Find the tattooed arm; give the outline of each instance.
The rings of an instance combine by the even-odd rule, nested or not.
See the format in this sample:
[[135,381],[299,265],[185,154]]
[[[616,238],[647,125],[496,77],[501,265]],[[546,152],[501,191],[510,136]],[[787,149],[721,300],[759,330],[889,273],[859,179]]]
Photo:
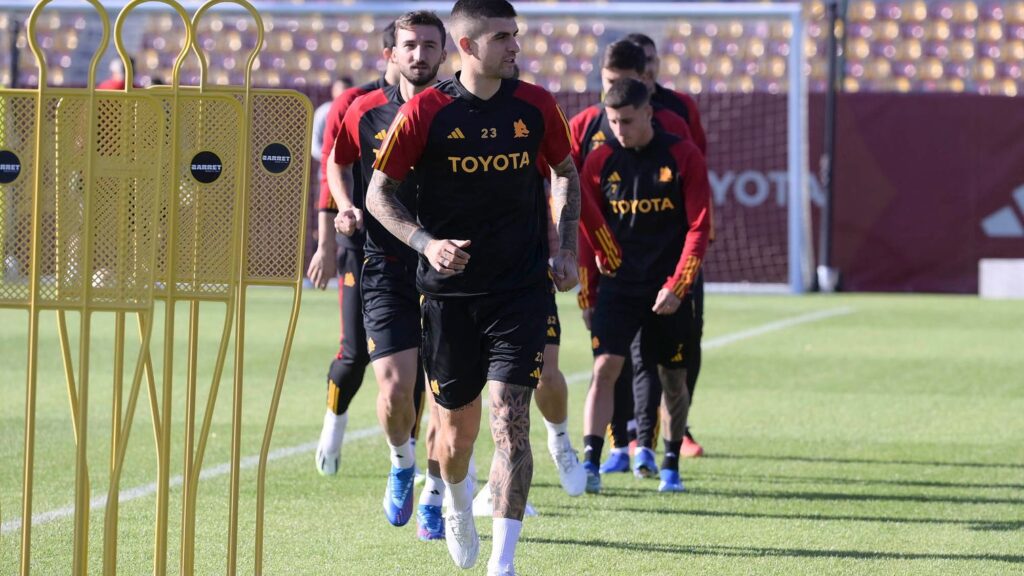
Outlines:
[[524,515],[533,472],[533,460],[529,437],[531,389],[525,386],[513,385],[492,381],[489,382],[491,407],[490,418],[495,450],[489,479],[492,493],[494,517],[522,520]]
[[399,200],[397,194],[402,181],[391,178],[379,170],[375,170],[371,178],[367,192],[366,208],[391,234],[427,258],[433,268],[443,275],[454,275],[464,270],[470,255],[461,249],[469,246],[469,241],[461,240],[436,239],[425,229],[418,224],[415,218]]
[[551,194],[553,201],[553,213],[557,223],[558,233],[561,247],[557,255],[553,258],[552,269],[556,285],[561,292],[574,288],[578,282],[576,262],[579,222],[581,210],[581,197],[579,176],[571,156],[567,156],[562,162],[552,166],[551,185]]

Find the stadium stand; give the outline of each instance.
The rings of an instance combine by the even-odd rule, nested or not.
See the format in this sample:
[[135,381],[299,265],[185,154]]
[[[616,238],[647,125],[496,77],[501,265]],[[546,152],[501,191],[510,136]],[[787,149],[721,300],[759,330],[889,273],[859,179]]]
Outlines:
[[[848,8],[845,91],[960,92],[1014,96],[1021,90],[1024,53],[1024,1],[1008,0],[989,2],[933,0],[852,0]],[[737,21],[707,23],[666,18],[660,31],[653,32],[663,53],[663,73],[675,78],[675,88],[692,92],[776,92],[784,89],[788,25]],[[272,87],[325,87],[338,72],[352,75],[359,83],[368,80],[384,67],[377,54],[377,33],[387,23],[368,17],[353,18],[324,15],[266,15],[266,47],[257,64],[256,85]],[[630,21],[608,23],[592,19],[531,20],[523,30],[522,77],[556,92],[593,92],[600,88],[593,64],[602,47],[630,29]],[[211,80],[216,83],[238,82],[242,63],[237,59],[253,46],[255,36],[250,21],[211,14],[199,33],[203,46],[220,54]],[[180,45],[180,33],[170,15],[148,17],[142,31],[139,80],[168,76],[173,56],[167,45]],[[42,42],[51,60],[67,70],[82,54],[81,43],[90,39],[85,15],[55,11],[45,24]],[[822,90],[825,83],[825,10],[821,0],[808,1],[810,90]],[[18,86],[34,85],[36,72],[21,29],[17,42],[20,58]],[[0,11],[0,64],[10,60],[10,12]],[[458,68],[458,58],[453,53],[441,74],[449,74]],[[183,79],[189,84],[195,80],[196,64],[190,61]],[[53,80],[56,85],[77,83],[57,70]],[[0,65],[0,83],[10,85],[9,66]]]

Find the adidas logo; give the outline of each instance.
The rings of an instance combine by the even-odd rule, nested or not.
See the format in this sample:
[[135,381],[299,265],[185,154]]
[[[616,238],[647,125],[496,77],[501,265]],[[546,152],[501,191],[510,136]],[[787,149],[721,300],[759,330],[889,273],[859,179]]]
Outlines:
[[430,491],[430,494],[433,495],[437,496],[441,494],[440,493],[438,490],[435,489]]
[[[981,224],[986,236],[993,238],[1024,238],[1024,224],[1018,212],[1014,210],[1013,205],[1007,205],[983,219]],[[1020,214],[1024,214],[1024,184],[1016,188],[1012,194]]]
[[621,178],[618,172],[614,170],[608,178],[608,182],[621,182]]
[[541,370],[538,366],[531,374],[531,377],[539,380],[541,377]]
[[592,140],[596,142],[598,141],[603,142],[607,139],[606,138],[605,134],[601,131],[599,131],[593,136]]
[[549,327],[547,331],[547,336],[550,337],[556,337],[558,336],[557,332],[554,327]]
[[465,139],[465,135],[460,128],[455,128],[447,137],[447,139]]
[[381,131],[376,134],[375,133],[374,139],[382,141],[386,136],[386,132],[385,130],[381,130]]

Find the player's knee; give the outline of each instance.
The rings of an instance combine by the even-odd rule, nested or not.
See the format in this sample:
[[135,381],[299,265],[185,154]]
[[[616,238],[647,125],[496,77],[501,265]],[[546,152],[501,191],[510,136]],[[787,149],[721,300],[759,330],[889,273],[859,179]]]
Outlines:
[[564,388],[563,377],[559,370],[556,368],[549,369],[545,366],[538,383],[538,390],[556,390],[560,388]]
[[475,438],[473,438],[468,434],[451,433],[454,431],[450,431],[446,434],[439,434],[437,438],[441,440],[438,444],[446,451],[449,458],[452,458],[471,453],[473,450]]
[[621,371],[623,362],[622,358],[614,359],[609,355],[602,355],[595,358],[594,369],[594,385],[603,388],[608,387],[609,390],[614,387]]

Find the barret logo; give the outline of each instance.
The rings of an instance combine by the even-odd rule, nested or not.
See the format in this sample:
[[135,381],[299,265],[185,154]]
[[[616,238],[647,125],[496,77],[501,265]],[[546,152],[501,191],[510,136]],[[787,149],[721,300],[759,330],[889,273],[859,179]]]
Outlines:
[[598,337],[594,336],[591,342],[592,348],[596,350],[596,349],[600,347],[600,341]]
[[377,140],[381,140],[382,142],[386,136],[386,132],[385,130],[381,130],[381,131],[376,134],[375,134],[374,138]]
[[375,351],[376,347],[375,341],[374,341],[372,337],[367,339],[367,349],[369,353],[373,353]]
[[223,169],[223,165],[219,157],[214,153],[210,151],[203,151],[196,154],[193,158],[190,164],[190,170],[193,178],[199,182],[206,184],[212,183],[218,179]]
[[430,382],[431,389],[434,395],[437,396],[440,394],[439,383],[437,379],[432,379]]
[[656,213],[675,209],[675,205],[668,196],[663,198],[623,200],[614,200],[610,201],[611,206],[614,214],[635,214],[640,213],[645,214],[653,212]]
[[671,182],[674,176],[671,170],[668,166],[665,166],[660,169],[659,176],[659,182],[664,183]]
[[343,282],[346,287],[355,287],[355,280],[353,272],[346,272],[344,277]]
[[10,151],[4,150],[0,150],[0,184],[8,184],[17,179],[21,171],[21,164],[20,160],[16,154]]
[[524,121],[520,118],[513,124],[514,132],[514,138],[524,138],[529,136],[529,131]]
[[447,139],[465,139],[465,135],[460,128],[455,128],[447,137]]
[[450,155],[447,159],[451,162],[452,172],[456,174],[461,173],[471,174],[480,171],[485,173],[493,171],[502,172],[509,170],[519,170],[531,164],[529,153],[524,151],[511,153],[485,156],[469,156],[459,157]]
[[261,155],[261,162],[264,168],[269,172],[273,174],[278,174],[284,172],[291,165],[292,157],[290,150],[282,144],[278,143],[271,143],[265,147]]

